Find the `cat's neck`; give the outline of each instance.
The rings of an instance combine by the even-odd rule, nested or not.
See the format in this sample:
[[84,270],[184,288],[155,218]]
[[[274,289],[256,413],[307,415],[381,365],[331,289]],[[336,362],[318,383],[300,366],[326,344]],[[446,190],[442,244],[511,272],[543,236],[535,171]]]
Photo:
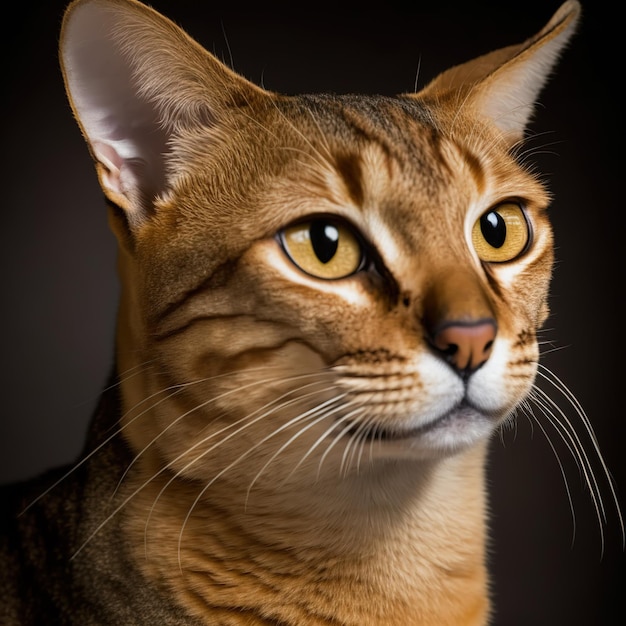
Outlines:
[[[181,481],[164,489],[169,476],[159,477],[130,502],[126,528],[147,576],[166,580],[179,600],[190,609],[213,620],[216,600],[234,608],[248,595],[252,615],[267,603],[268,588],[277,594],[276,608],[294,605],[312,592],[322,597],[329,615],[342,615],[346,624],[461,625],[483,623],[487,607],[485,587],[483,464],[485,451],[482,447],[432,464],[402,462],[370,467],[351,477],[337,477],[333,485],[326,479],[284,492],[278,486],[272,494],[265,489],[237,490],[235,484],[215,486],[215,500],[209,490],[196,500],[203,486]],[[318,608],[313,616],[302,606],[298,615],[274,615],[293,624],[324,624]],[[149,454],[138,464],[134,474],[140,481],[155,470]],[[293,601],[285,601],[285,594],[293,594]]]

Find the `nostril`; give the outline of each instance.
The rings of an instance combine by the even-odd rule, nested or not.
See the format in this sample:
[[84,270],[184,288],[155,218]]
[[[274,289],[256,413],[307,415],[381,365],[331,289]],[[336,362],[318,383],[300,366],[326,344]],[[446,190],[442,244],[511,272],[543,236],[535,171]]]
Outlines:
[[440,341],[440,345],[436,345],[440,352],[441,352],[446,356],[450,357],[454,355],[458,352],[459,348],[458,344],[450,343],[446,346],[445,343],[443,345]]
[[459,371],[471,371],[475,370],[487,361],[491,353],[497,331],[496,322],[490,318],[469,322],[448,322],[438,328],[433,335],[431,341],[433,346]]

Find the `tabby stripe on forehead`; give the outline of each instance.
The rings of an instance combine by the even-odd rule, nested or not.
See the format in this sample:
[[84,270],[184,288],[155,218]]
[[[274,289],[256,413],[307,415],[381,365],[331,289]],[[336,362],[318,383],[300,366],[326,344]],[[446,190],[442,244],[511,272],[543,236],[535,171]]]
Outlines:
[[482,164],[479,158],[465,146],[461,144],[456,144],[459,149],[464,160],[475,182],[477,190],[480,194],[484,192],[486,185],[486,175]]
[[361,111],[352,106],[344,106],[341,111],[343,119],[352,131],[369,143],[377,143],[388,162],[388,174],[392,172],[390,162],[394,160],[401,162],[406,159],[406,151],[399,148],[405,143],[401,135],[394,137],[393,131],[398,129],[390,122],[390,118],[394,117],[390,111],[388,116],[384,115],[378,108],[369,109]]
[[[441,151],[441,141],[443,137],[433,125],[422,105],[418,101],[399,98],[387,98],[379,97],[372,100],[362,99],[357,102],[346,103],[341,110],[342,118],[350,128],[368,142],[377,144],[388,161],[388,174],[392,175],[391,161],[401,165],[411,163],[434,178],[439,178],[439,173],[434,163],[449,170],[449,167]],[[429,148],[434,159],[426,157]]]
[[337,170],[342,177],[352,201],[357,206],[361,206],[364,199],[364,192],[362,182],[362,169],[359,154],[345,154],[335,155],[335,165]]

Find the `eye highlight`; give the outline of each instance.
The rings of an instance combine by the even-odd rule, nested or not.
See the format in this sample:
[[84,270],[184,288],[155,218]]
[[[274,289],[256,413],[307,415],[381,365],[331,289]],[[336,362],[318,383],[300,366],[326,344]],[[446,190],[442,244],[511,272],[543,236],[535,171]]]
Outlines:
[[480,259],[485,262],[498,263],[510,261],[521,255],[529,245],[531,238],[531,230],[524,211],[519,204],[512,202],[506,202],[495,207],[484,213],[475,223],[472,229],[472,243]]
[[324,217],[320,217],[297,223],[282,230],[279,235],[282,246],[290,260],[299,268],[306,273],[317,278],[330,280],[344,278],[356,272],[362,267],[364,255],[361,243],[357,235],[346,225],[340,221]]

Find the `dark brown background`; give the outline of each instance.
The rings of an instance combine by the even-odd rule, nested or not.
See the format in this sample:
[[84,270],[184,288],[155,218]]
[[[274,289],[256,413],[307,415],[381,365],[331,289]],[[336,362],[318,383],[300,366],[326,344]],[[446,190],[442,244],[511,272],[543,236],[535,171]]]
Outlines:
[[[26,477],[52,465],[70,461],[79,451],[88,419],[111,362],[117,290],[114,241],[107,228],[104,205],[86,149],[65,99],[56,54],[58,31],[65,1],[49,0],[45,3],[15,4],[12,22],[4,21],[3,159],[2,268],[2,408],[0,415],[0,483]],[[624,60],[616,33],[617,3],[587,1],[581,29],[544,94],[532,131],[545,134],[531,145],[547,147],[535,158],[556,197],[551,210],[556,233],[558,263],[553,284],[552,313],[545,336],[556,349],[543,360],[566,382],[588,412],[623,503],[626,499],[624,383],[624,256],[624,122],[618,95]],[[531,0],[522,3],[438,2],[385,2],[379,6],[310,3],[283,8],[262,2],[252,10],[243,5],[186,0],[155,0],[154,6],[177,21],[210,50],[233,62],[236,70],[268,88],[289,93],[321,91],[395,93],[412,90],[419,64],[421,86],[445,67],[500,46],[520,41],[539,30],[559,4],[554,0]],[[606,509],[604,554],[594,508],[571,455],[542,417],[560,458],[572,492],[576,533],[559,464],[540,428],[521,414],[516,431],[494,438],[488,485],[492,502],[492,561],[497,626],[609,625],[626,623],[625,570],[618,519],[607,484],[595,462]],[[559,403],[576,424],[580,422],[561,397]],[[584,445],[594,458],[589,440]]]

